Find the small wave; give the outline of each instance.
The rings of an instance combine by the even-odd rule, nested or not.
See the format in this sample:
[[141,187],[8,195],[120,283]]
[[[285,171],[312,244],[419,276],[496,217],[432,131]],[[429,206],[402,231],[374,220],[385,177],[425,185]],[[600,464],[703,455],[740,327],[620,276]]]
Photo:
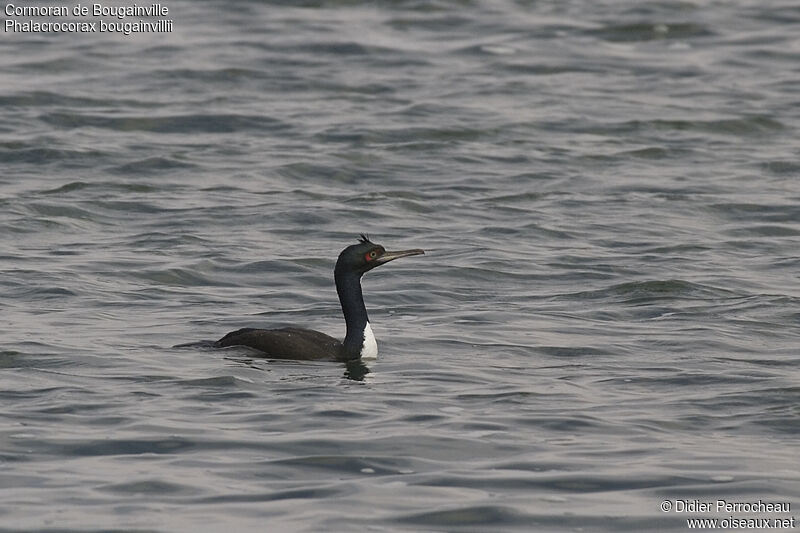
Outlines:
[[131,116],[125,117],[56,112],[42,115],[39,119],[54,126],[67,129],[90,127],[108,129],[120,131],[145,131],[155,133],[230,133],[245,130],[265,130],[272,131],[289,129],[289,125],[279,120],[263,116],[226,114],[198,114],[166,116],[162,117],[150,116]]
[[39,165],[57,163],[74,163],[80,161],[84,161],[88,158],[94,158],[105,155],[103,152],[92,150],[81,150],[58,148],[45,148],[38,146],[34,146],[29,143],[11,145],[7,142],[5,146],[0,146],[3,160],[7,163],[27,163]]
[[484,506],[471,506],[419,513],[414,513],[396,517],[395,521],[406,524],[413,524],[420,527],[451,528],[469,527],[474,528],[482,526],[494,531],[498,528],[512,526],[524,526],[529,527],[534,521],[534,517],[522,513],[510,507],[495,505],[486,505]]
[[165,172],[171,171],[177,169],[189,169],[196,168],[196,165],[170,157],[150,157],[134,161],[112,167],[111,171],[122,174],[140,175],[144,173]]
[[727,298],[740,296],[728,290],[682,280],[674,279],[670,280],[652,280],[621,283],[599,290],[572,293],[564,296],[580,299],[609,299],[626,303],[652,301],[668,299],[694,299]]
[[631,42],[650,41],[660,39],[693,39],[713,36],[714,32],[704,25],[692,23],[673,23],[640,22],[636,23],[619,25],[615,24],[607,25],[600,28],[588,30],[584,33],[611,42]]

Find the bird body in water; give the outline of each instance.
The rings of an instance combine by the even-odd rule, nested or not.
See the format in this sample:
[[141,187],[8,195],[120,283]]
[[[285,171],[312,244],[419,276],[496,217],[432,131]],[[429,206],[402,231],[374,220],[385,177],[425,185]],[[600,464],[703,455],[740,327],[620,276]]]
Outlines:
[[334,278],[346,325],[346,336],[342,341],[320,332],[304,328],[288,327],[277,329],[265,329],[245,328],[229,333],[213,344],[217,347],[247,346],[262,352],[265,357],[280,359],[350,361],[376,358],[378,353],[376,341],[370,325],[362,294],[361,281],[362,275],[376,267],[402,257],[424,254],[423,250],[386,251],[383,246],[371,242],[362,234],[359,243],[347,247],[340,253],[334,271]]

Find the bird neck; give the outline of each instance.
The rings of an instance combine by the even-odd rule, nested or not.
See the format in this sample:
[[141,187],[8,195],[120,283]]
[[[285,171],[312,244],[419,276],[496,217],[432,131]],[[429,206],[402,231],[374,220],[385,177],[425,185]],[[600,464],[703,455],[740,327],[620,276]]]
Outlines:
[[335,271],[335,280],[337,290],[346,324],[346,335],[343,343],[346,359],[355,359],[360,357],[365,338],[365,330],[367,329],[369,320],[363,298],[360,280],[360,273]]

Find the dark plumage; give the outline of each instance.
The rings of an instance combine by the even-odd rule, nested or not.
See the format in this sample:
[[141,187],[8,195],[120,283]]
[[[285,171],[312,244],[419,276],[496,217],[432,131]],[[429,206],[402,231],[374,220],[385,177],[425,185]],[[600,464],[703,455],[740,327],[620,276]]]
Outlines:
[[217,347],[237,346],[239,345],[248,346],[262,351],[271,358],[297,359],[297,353],[307,354],[303,358],[309,360],[343,360],[343,346],[342,342],[326,334],[313,330],[294,327],[284,327],[286,328],[269,329],[243,328],[229,333],[215,343]]
[[266,357],[278,359],[349,361],[365,357],[376,357],[377,347],[372,332],[363,299],[360,281],[362,275],[372,269],[401,257],[424,254],[423,250],[417,249],[394,252],[386,251],[383,246],[371,242],[362,234],[358,244],[349,246],[340,253],[334,271],[334,277],[347,328],[346,336],[343,342],[323,333],[305,328],[289,327],[277,329],[265,329],[245,328],[229,333],[213,344],[218,347],[237,346],[247,346],[261,351]]

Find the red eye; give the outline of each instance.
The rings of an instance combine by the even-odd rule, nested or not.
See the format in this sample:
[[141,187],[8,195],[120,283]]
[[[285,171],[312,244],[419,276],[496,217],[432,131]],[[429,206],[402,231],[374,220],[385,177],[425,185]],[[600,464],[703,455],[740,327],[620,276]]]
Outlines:
[[365,255],[365,260],[368,262],[373,260],[377,257],[377,253],[374,249],[373,251],[371,251]]

